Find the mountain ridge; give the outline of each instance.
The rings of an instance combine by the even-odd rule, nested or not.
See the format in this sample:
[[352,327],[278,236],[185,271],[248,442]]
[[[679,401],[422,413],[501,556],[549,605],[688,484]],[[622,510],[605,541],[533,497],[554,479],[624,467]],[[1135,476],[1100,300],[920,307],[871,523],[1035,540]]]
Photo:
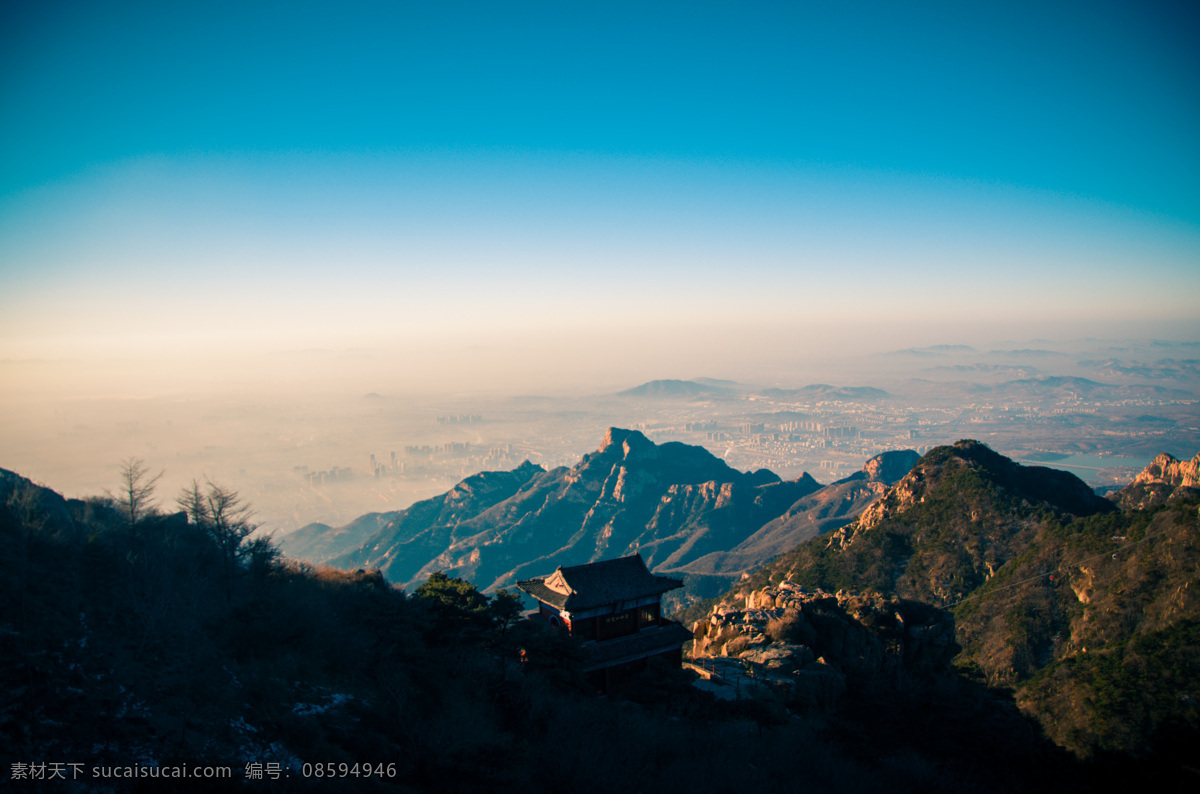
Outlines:
[[[446,520],[426,528],[441,544],[436,553],[419,562],[399,563],[400,551],[390,544],[387,528],[360,549],[331,560],[341,567],[379,567],[393,580],[411,587],[438,569],[478,582],[483,589],[494,589],[561,564],[577,564],[641,550],[652,568],[685,559],[724,541],[736,522],[723,520],[728,513],[761,510],[768,491],[800,494],[810,485],[804,479],[788,484],[764,469],[753,473],[736,471],[704,449],[671,441],[657,446],[638,431],[610,427],[597,451],[585,454],[577,465],[536,473],[511,494],[470,516],[457,517],[452,527]],[[684,510],[673,509],[684,501],[690,506]]]
[[[768,470],[738,472],[703,448],[677,442],[655,444],[638,431],[610,427],[596,450],[584,455],[575,466],[545,470],[527,462],[516,473],[490,472],[469,478],[442,495],[393,513],[369,514],[342,528],[326,530],[314,525],[297,546],[282,538],[284,551],[298,557],[306,549],[332,549],[334,541],[318,539],[336,532],[345,541],[374,526],[377,530],[355,546],[317,560],[344,568],[380,568],[390,581],[411,588],[439,570],[474,581],[487,592],[554,568],[638,552],[655,572],[685,576],[687,598],[719,594],[743,574],[793,545],[793,540],[843,524],[882,492],[879,478],[907,468],[918,456],[912,451],[878,455],[831,496],[827,505],[814,495],[826,488],[807,474],[786,482]],[[508,482],[505,488],[488,490],[488,499],[477,498],[475,482]]]
[[732,382],[706,378],[693,380],[661,379],[650,381],[616,393],[620,397],[632,397],[654,399],[676,399],[710,397],[728,397],[733,395],[736,384]]

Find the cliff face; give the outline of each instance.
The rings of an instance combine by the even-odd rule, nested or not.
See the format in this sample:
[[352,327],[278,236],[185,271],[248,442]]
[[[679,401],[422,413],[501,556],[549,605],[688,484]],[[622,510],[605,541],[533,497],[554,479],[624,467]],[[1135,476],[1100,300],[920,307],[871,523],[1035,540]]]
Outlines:
[[920,460],[920,455],[912,450],[900,450],[883,453],[872,458],[865,463],[862,472],[862,478],[868,481],[891,485],[903,478]]
[[1146,509],[1172,500],[1200,496],[1200,453],[1189,461],[1181,461],[1169,454],[1162,453],[1125,488],[1109,496],[1122,509]]

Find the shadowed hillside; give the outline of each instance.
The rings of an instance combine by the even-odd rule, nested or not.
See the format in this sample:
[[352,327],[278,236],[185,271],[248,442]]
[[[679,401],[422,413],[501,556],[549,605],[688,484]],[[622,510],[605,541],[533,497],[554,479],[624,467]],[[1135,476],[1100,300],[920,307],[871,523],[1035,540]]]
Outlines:
[[[213,790],[213,781],[161,780],[182,766],[216,766],[239,791],[253,766],[269,777],[272,790],[311,791],[483,792],[754,791],[870,792],[884,776],[894,791],[1052,789],[1084,773],[1006,716],[1005,742],[997,743],[988,699],[917,694],[882,699],[867,720],[848,707],[829,715],[792,715],[769,702],[721,701],[695,688],[686,671],[652,668],[617,702],[590,693],[577,670],[578,651],[568,638],[518,617],[516,600],[503,591],[489,598],[463,580],[437,573],[410,594],[388,585],[378,571],[345,572],[280,561],[270,545],[244,536],[227,555],[209,512],[162,514],[148,500],[132,511],[118,499],[71,500],[0,469],[0,691],[1,776],[16,789],[51,790],[29,776],[53,759],[68,759],[82,768],[66,770],[80,790]],[[937,714],[932,733],[910,723],[917,714]],[[103,767],[138,780],[92,778]],[[921,742],[881,737],[874,725],[900,736],[926,736]],[[598,759],[622,759],[599,772]]]
[[[952,686],[894,688],[896,667],[885,662],[891,627],[857,627],[877,602],[830,602],[812,625],[833,644],[824,650],[837,664],[849,664],[860,647],[885,663],[853,666],[854,691],[829,710],[788,710],[772,700],[722,701],[696,688],[689,672],[651,667],[618,701],[594,696],[578,671],[579,649],[566,637],[519,617],[516,599],[503,591],[488,598],[468,582],[437,572],[410,594],[387,584],[378,571],[346,572],[281,561],[270,544],[243,535],[227,554],[212,516],[192,501],[186,514],[162,514],[149,498],[132,511],[118,499],[71,500],[0,469],[0,692],[0,775],[15,789],[52,790],[27,777],[55,758],[81,764],[74,785],[81,790],[213,790],[213,781],[161,780],[182,766],[216,766],[239,791],[255,766],[277,791],[485,792],[742,791],[874,792],[882,779],[896,792],[1090,789],[1110,769],[1080,765],[1055,752],[1020,716],[971,684],[956,694],[945,646],[912,669]],[[948,621],[919,605],[909,605],[904,619],[944,626]],[[134,780],[92,778],[100,768],[120,770]],[[782,626],[785,635],[803,641],[803,626]]]

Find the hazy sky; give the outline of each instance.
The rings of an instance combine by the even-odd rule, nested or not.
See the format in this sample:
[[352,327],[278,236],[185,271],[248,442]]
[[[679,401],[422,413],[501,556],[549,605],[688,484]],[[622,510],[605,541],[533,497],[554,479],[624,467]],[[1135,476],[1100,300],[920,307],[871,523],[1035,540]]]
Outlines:
[[[882,348],[945,341],[978,326],[1010,337],[1117,327],[1200,338],[1200,26],[1195,2],[815,3],[591,2],[5,3],[0,11],[0,359],[92,360],[150,358],[229,357],[321,347],[401,351],[430,373],[528,371],[585,373],[580,354],[613,369],[634,358],[663,377],[722,376],[743,351],[877,334]],[[711,345],[723,357],[705,372],[693,342]]]

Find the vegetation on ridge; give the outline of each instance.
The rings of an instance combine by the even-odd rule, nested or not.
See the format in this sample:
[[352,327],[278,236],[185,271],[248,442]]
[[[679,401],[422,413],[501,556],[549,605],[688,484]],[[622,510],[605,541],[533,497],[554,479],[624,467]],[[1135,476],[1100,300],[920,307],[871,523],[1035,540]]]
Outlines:
[[956,662],[960,670],[982,682],[1011,692],[1024,712],[1037,719],[1053,741],[1083,757],[1111,753],[1163,762],[1168,768],[1186,769],[1181,748],[1200,739],[1197,694],[1200,690],[1200,647],[1194,626],[1200,618],[1200,596],[1194,585],[1200,573],[1200,500],[1183,487],[1171,499],[1144,510],[1116,510],[1111,503],[1097,498],[1071,475],[1013,463],[974,441],[935,449],[853,525],[805,543],[754,573],[720,601],[737,604],[750,593],[784,582],[831,591],[877,591],[953,609],[958,643],[963,649]]

